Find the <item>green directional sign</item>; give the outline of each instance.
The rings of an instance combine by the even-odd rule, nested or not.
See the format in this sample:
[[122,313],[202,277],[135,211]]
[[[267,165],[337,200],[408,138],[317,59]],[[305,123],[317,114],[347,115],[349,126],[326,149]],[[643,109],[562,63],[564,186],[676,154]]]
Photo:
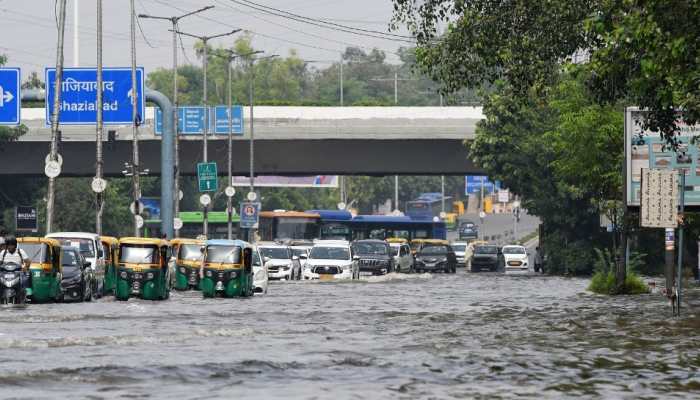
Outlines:
[[197,163],[197,172],[199,188],[199,192],[208,192],[217,191],[218,189],[217,168],[216,163],[212,162],[206,163]]

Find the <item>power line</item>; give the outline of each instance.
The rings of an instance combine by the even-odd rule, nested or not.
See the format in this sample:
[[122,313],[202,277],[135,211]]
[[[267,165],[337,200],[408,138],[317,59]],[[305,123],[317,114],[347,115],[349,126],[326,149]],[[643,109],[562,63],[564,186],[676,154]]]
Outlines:
[[[286,14],[293,17],[329,25],[344,29],[353,30],[370,34],[375,34],[393,37],[399,39],[410,39],[413,43],[416,39],[410,36],[394,34],[375,30],[359,28],[332,22],[326,20],[308,17],[286,11],[272,7],[263,5],[249,0],[240,0],[243,2],[248,3],[261,8],[275,11],[276,12]],[[230,0],[239,3],[241,2],[237,0]]]
[[[361,36],[396,42],[403,42],[415,44],[415,38],[406,39],[399,35],[388,34],[377,31],[366,30],[358,28],[347,27],[343,25],[332,23],[325,23],[320,20],[316,20],[306,17],[300,16],[284,11],[272,8],[263,8],[256,3],[239,1],[237,0],[228,0],[234,3],[272,15],[323,28]],[[377,34],[367,33],[365,32],[377,32]],[[399,36],[394,38],[386,36]]]

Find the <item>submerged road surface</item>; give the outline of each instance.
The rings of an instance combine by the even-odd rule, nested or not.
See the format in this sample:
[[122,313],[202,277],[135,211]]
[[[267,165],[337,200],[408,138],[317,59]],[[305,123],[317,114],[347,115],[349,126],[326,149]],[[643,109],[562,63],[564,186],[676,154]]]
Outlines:
[[271,285],[269,294],[248,299],[202,300],[198,292],[176,293],[164,302],[130,301],[125,304],[108,299],[82,304],[31,305],[25,308],[0,308],[0,398],[130,398],[202,399],[221,398],[269,399],[329,399],[572,398],[698,398],[700,394],[700,317],[691,311],[682,319],[670,319],[668,306],[659,295],[608,298],[585,293],[587,280],[537,276],[505,276],[501,274],[469,274],[460,269],[456,275],[390,275],[353,283],[283,282]]

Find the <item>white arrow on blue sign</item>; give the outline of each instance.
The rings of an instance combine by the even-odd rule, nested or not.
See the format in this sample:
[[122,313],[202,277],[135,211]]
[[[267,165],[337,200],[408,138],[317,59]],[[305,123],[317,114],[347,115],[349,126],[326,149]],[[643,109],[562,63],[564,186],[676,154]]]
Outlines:
[[[216,134],[228,134],[229,130],[229,119],[226,106],[217,106],[210,110],[210,115],[214,114],[210,119],[210,132],[214,132]],[[232,116],[232,120],[231,129],[233,134],[239,135],[243,135],[243,113],[242,106],[232,106],[231,110]]]
[[[65,68],[63,72],[61,87],[59,122],[65,125],[87,125],[96,124],[96,104],[97,84],[96,79],[97,73],[95,68]],[[131,124],[134,119],[132,112],[133,95],[130,68],[103,68],[103,118],[105,124]],[[53,110],[53,104],[55,93],[55,80],[56,72],[55,68],[45,68],[47,94],[46,99],[46,124],[50,126],[51,120],[49,112]],[[136,68],[137,103],[138,118],[143,121],[145,112],[144,85],[144,68]]]
[[21,101],[21,76],[19,68],[0,68],[0,125],[17,125],[20,123]]

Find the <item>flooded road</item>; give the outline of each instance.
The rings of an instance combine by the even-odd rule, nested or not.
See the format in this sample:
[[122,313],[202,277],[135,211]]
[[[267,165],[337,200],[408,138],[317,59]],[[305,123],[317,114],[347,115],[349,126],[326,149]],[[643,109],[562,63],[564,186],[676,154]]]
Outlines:
[[469,274],[460,269],[456,275],[393,275],[352,283],[284,282],[272,284],[268,295],[250,299],[202,300],[198,292],[174,293],[169,301],[117,303],[108,298],[93,303],[33,305],[23,309],[0,308],[0,398],[168,398],[329,399],[570,398],[697,398],[700,394],[700,316],[688,312],[683,319],[670,319],[668,306],[659,295],[610,298],[585,293],[588,280],[535,276],[507,276],[496,274]]

